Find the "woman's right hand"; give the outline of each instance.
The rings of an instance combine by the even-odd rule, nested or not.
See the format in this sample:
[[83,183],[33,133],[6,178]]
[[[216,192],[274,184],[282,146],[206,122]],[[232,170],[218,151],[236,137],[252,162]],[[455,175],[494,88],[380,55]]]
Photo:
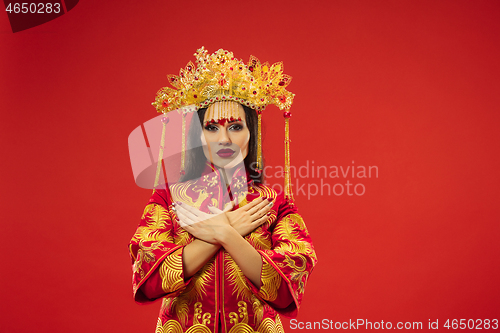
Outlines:
[[[230,224],[242,237],[244,237],[254,231],[258,227],[266,222],[271,214],[269,212],[272,206],[273,199],[260,197],[256,199],[244,206],[232,211],[227,211],[226,214]],[[209,210],[213,213],[217,214],[223,212],[219,209],[214,207],[209,207]]]

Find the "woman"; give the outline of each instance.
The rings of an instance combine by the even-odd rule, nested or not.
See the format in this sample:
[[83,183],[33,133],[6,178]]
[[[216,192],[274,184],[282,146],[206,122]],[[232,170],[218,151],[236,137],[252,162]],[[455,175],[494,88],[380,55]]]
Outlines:
[[[186,172],[181,181],[163,190],[155,190],[145,210],[140,224],[130,244],[134,275],[133,279],[135,300],[142,303],[164,297],[155,332],[284,332],[278,313],[291,317],[296,317],[307,279],[317,260],[307,229],[295,206],[283,193],[279,193],[261,183],[261,173],[253,167],[257,162],[262,166],[259,154],[259,124],[257,112],[247,105],[260,109],[245,93],[255,78],[247,68],[235,76],[231,71],[242,62],[235,60],[231,53],[221,50],[208,57],[202,48],[199,52],[204,59],[199,59],[193,80],[209,82],[219,70],[231,81],[229,90],[220,89],[212,100],[206,108],[200,108],[189,129],[190,141]],[[193,95],[208,87],[184,84],[183,96],[189,92]],[[174,93],[170,92],[168,102],[175,101]],[[229,101],[220,101],[217,97],[229,97]],[[215,83],[224,88],[225,81]],[[161,100],[156,104],[165,105]]]

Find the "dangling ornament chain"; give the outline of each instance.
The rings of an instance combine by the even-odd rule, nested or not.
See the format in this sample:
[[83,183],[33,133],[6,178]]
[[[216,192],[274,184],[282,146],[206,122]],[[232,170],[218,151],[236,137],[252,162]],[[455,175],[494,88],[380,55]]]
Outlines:
[[181,111],[182,113],[182,138],[181,157],[181,167],[180,174],[182,177],[185,173],[185,162],[186,142],[186,111]]
[[159,184],[160,172],[161,170],[163,157],[166,126],[169,121],[169,117],[163,117],[161,120],[163,124],[160,144],[159,154],[155,179],[154,184],[154,190]]
[[258,141],[257,160],[257,165],[256,170],[259,175],[262,170],[263,165],[262,160],[262,138],[261,123],[262,111],[257,111],[258,113]]
[[291,186],[290,173],[290,149],[289,126],[289,120],[291,116],[291,112],[288,110],[284,112],[285,124],[285,196],[289,203],[289,204],[293,204],[293,200],[294,200]]

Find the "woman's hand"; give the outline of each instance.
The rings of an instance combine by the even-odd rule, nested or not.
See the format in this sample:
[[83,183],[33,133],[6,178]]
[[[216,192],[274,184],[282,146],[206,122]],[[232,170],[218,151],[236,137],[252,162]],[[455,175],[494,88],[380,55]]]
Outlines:
[[[248,204],[233,211],[228,211],[228,207],[223,211],[226,211],[226,215],[230,225],[243,237],[249,234],[261,225],[267,221],[270,215],[270,210],[272,206],[272,198],[263,198],[261,197],[254,200]],[[221,213],[224,212],[217,208],[209,206],[209,210],[213,213]],[[229,207],[230,210],[234,202]]]
[[[231,226],[226,215],[226,210],[217,212],[216,214],[208,214],[186,204],[178,202],[173,204],[177,215],[179,219],[179,225],[196,238],[212,244],[219,244],[221,239],[227,235],[228,230]],[[226,208],[231,210],[231,207]]]

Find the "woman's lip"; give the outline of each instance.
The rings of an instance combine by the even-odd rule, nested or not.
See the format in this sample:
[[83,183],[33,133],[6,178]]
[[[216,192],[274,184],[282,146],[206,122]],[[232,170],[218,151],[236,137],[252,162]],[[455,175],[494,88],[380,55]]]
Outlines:
[[216,152],[218,153],[216,153],[219,157],[228,158],[226,157],[231,157],[235,152],[234,150],[230,149],[222,149]]

